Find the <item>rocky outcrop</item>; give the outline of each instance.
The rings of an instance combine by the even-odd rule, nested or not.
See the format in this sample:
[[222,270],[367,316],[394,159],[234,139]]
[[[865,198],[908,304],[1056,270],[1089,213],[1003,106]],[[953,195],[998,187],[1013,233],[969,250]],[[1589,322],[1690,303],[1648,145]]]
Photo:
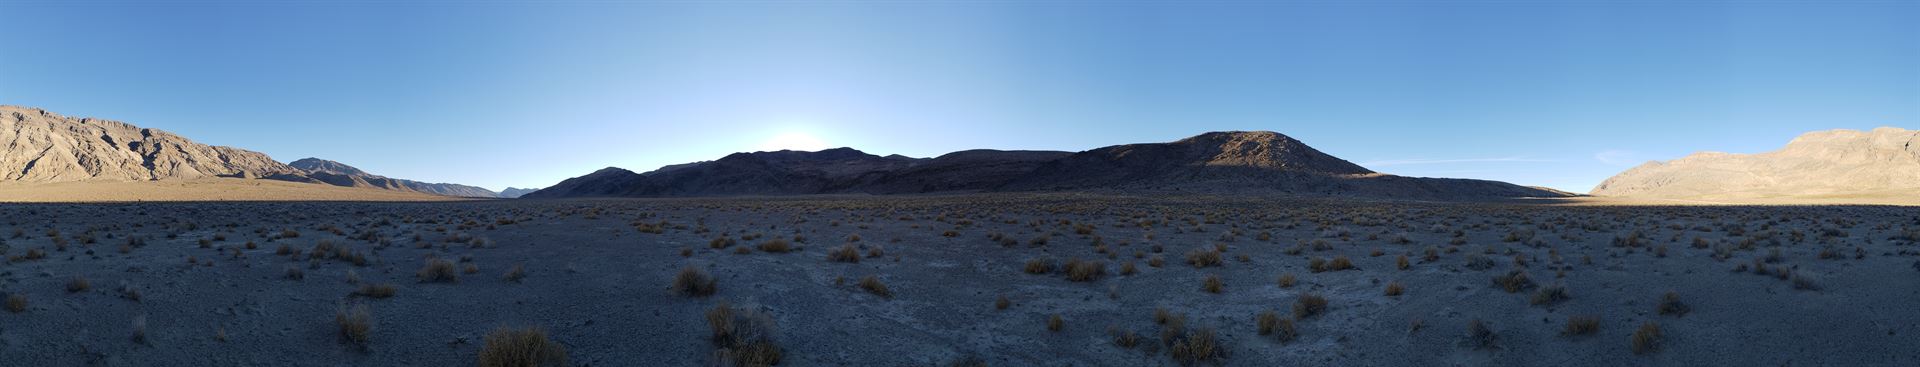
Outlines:
[[0,105],[0,144],[5,146],[4,154],[0,154],[0,180],[40,182],[89,181],[132,181],[218,177],[265,177],[279,175],[299,175],[299,170],[274,160],[264,154],[236,148],[204,145],[165,131],[142,128],[122,122],[89,118],[72,118],[33,108]]
[[1702,152],[1666,162],[1648,162],[1611,177],[1590,192],[1596,196],[1665,198],[1761,198],[1839,196],[1920,190],[1920,143],[1920,131],[1883,127],[1869,131],[1835,130],[1806,133],[1792,140],[1781,150],[1755,154],[1738,154],[1718,152]]
[[0,105],[0,143],[6,147],[0,158],[0,180],[36,182],[178,180],[214,177],[255,178],[350,187],[363,187],[461,197],[498,197],[494,192],[477,187],[453,184],[428,183],[378,176],[338,162],[309,158],[285,165],[262,153],[229,147],[204,145],[165,131],[143,128],[117,121],[63,116],[35,108]]

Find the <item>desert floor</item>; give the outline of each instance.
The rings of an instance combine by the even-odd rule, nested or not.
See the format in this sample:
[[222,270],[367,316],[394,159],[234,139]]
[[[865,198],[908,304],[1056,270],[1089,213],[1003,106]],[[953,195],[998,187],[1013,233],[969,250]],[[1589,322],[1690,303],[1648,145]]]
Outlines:
[[[998,366],[1269,365],[1914,366],[1920,358],[1920,208],[1860,206],[1805,207],[1661,206],[1345,202],[1248,198],[1159,198],[1057,194],[749,199],[577,200],[558,201],[19,204],[0,206],[7,263],[0,266],[0,292],[22,301],[18,310],[0,310],[0,361],[19,366],[217,366],[474,365],[490,332],[502,327],[542,328],[576,366],[683,366],[768,355],[737,346],[777,346],[780,366],[981,364]],[[716,342],[707,314],[723,302],[733,311],[737,337]],[[338,315],[363,306],[370,317],[364,340],[345,336]],[[714,292],[702,296],[704,282],[675,283],[681,272],[710,274]],[[425,277],[435,259],[451,262],[455,279]],[[1593,328],[1570,327],[1570,320],[1586,318]]]
[[69,203],[82,202],[103,203],[211,201],[378,201],[386,202],[407,201],[456,201],[469,199],[369,188],[342,187],[322,184],[300,183],[262,179],[206,178],[192,180],[73,182],[41,183],[9,182],[0,183],[0,203]]

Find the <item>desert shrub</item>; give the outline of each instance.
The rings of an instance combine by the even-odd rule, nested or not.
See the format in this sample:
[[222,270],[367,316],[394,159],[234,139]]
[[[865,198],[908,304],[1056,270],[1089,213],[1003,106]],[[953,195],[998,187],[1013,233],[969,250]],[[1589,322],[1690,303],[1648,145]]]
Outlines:
[[1216,294],[1221,292],[1224,285],[1222,279],[1216,275],[1208,275],[1203,281],[1203,285],[1202,289],[1207,292]]
[[341,339],[351,344],[365,346],[369,341],[372,324],[370,311],[366,305],[357,305],[350,308],[344,307],[337,311],[335,321]]
[[140,315],[135,317],[132,321],[131,329],[132,333],[131,337],[132,341],[138,344],[144,344],[148,341],[147,336],[147,322],[144,315]]
[[1333,271],[1350,270],[1356,268],[1348,257],[1343,255],[1344,256],[1337,256],[1327,263],[1327,271]]
[[705,271],[695,267],[689,266],[681,269],[675,276],[670,286],[670,290],[679,295],[702,297],[712,295],[717,289],[717,281]]
[[1215,331],[1209,328],[1201,328],[1174,339],[1168,350],[1171,357],[1176,361],[1184,365],[1192,365],[1212,362],[1224,355],[1217,339]]
[[859,287],[870,293],[877,295],[884,298],[891,298],[892,294],[889,288],[875,276],[869,275],[863,278],[858,282]]
[[1026,273],[1040,275],[1052,272],[1054,268],[1054,263],[1051,259],[1035,258],[1025,262],[1023,269]]
[[1406,270],[1410,268],[1410,260],[1405,254],[1399,255],[1396,259],[1396,268],[1400,270]]
[[1663,295],[1662,299],[1658,305],[1657,310],[1660,315],[1666,315],[1683,316],[1690,311],[1690,307],[1682,302],[1677,292],[1669,291]]
[[1000,296],[995,300],[994,305],[995,309],[1000,310],[1005,310],[1011,306],[1011,301],[1004,296]]
[[1068,280],[1076,282],[1084,282],[1096,280],[1104,275],[1104,263],[1097,261],[1083,261],[1078,259],[1074,259],[1067,262],[1064,267],[1065,272]]
[[380,299],[389,298],[396,294],[396,287],[390,284],[375,284],[369,283],[364,284],[352,294],[357,296]]
[[1652,321],[1647,321],[1640,326],[1630,337],[1630,345],[1635,354],[1647,354],[1658,351],[1662,337],[1662,333],[1658,324]]
[[1057,332],[1061,331],[1064,327],[1064,318],[1059,314],[1054,314],[1049,316],[1046,322],[1046,327],[1048,331]]
[[1566,289],[1563,285],[1550,285],[1538,289],[1530,298],[1530,304],[1537,305],[1545,305],[1550,306],[1571,298]]
[[1112,338],[1113,343],[1117,346],[1123,348],[1130,349],[1139,344],[1141,338],[1138,333],[1128,330],[1109,329],[1109,333]]
[[6,296],[5,306],[8,311],[14,313],[21,313],[26,311],[28,307],[28,298],[23,294],[13,293]]
[[1813,276],[1797,272],[1793,272],[1791,276],[1791,283],[1794,289],[1801,290],[1807,290],[1816,291],[1822,289],[1818,281]]
[[416,274],[420,282],[457,282],[456,263],[443,259],[429,259]]
[[567,349],[562,345],[549,339],[545,331],[535,327],[519,328],[499,327],[487,334],[478,355],[478,365],[483,367],[567,367]]
[[1533,287],[1534,283],[1523,270],[1513,270],[1505,275],[1492,277],[1492,281],[1495,286],[1509,293],[1515,293]]
[[304,279],[304,270],[297,266],[289,265],[284,268],[283,277],[287,279],[296,280]]
[[785,253],[792,250],[791,244],[785,239],[775,239],[760,243],[757,247],[760,251],[771,253]]
[[1398,296],[1402,295],[1405,291],[1405,287],[1402,283],[1395,281],[1396,282],[1391,282],[1385,287],[1384,294],[1387,296]]
[[1138,270],[1134,262],[1128,261],[1123,263],[1120,270],[1119,274],[1130,276],[1138,273]]
[[834,262],[858,263],[861,257],[858,249],[852,244],[846,244],[833,249],[828,252],[828,260]]
[[518,282],[525,278],[525,270],[523,264],[516,264],[509,269],[505,274],[504,272],[502,279],[507,281]]
[[775,341],[776,326],[771,315],[758,309],[735,309],[725,302],[721,302],[707,312],[706,317],[712,332],[712,341],[716,348],[714,359],[709,365],[718,366],[771,366],[779,363],[782,356],[782,350]]
[[1314,317],[1325,313],[1328,307],[1328,300],[1321,296],[1311,293],[1306,293],[1299,296],[1293,306],[1293,314],[1295,319],[1304,319]]
[[1195,268],[1202,268],[1222,265],[1222,259],[1221,254],[1217,249],[1203,248],[1190,250],[1185,256],[1186,261]]
[[1485,349],[1493,347],[1498,335],[1483,321],[1479,319],[1474,319],[1469,322],[1467,333],[1467,341],[1477,349]]
[[1478,254],[1468,254],[1466,257],[1467,262],[1465,266],[1469,269],[1478,271],[1492,268],[1497,265],[1495,261],[1488,257]]
[[1581,335],[1589,335],[1597,332],[1600,325],[1600,317],[1592,315],[1575,315],[1569,317],[1561,334],[1570,336]]
[[1259,335],[1274,335],[1279,341],[1284,343],[1292,340],[1297,337],[1297,333],[1293,319],[1280,317],[1276,312],[1269,310],[1262,312],[1256,316],[1256,327]]
[[1276,284],[1281,288],[1290,288],[1294,286],[1297,282],[1297,278],[1294,274],[1290,273],[1286,273],[1281,275],[1278,279]]
[[81,276],[74,276],[66,283],[65,288],[67,292],[72,293],[84,292],[90,289],[90,281]]

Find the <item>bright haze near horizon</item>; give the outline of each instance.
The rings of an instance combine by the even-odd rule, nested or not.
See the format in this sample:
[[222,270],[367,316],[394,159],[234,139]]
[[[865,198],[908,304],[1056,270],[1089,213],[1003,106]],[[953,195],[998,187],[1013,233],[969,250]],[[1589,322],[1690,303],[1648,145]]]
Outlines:
[[1413,1],[990,2],[300,1],[1,2],[0,103],[116,120],[178,133],[198,141],[262,151],[283,162],[311,156],[334,160],[392,177],[488,187],[541,187],[612,165],[641,172],[670,164],[713,159],[738,151],[851,147],[875,154],[926,157],[972,148],[1082,150],[1115,144],[1168,141],[1216,130],[1273,130],[1374,170],[1401,175],[1489,179],[1582,192],[1630,166],[1706,150],[1750,153],[1774,150],[1804,131],[1920,126],[1920,1],[1599,2]]

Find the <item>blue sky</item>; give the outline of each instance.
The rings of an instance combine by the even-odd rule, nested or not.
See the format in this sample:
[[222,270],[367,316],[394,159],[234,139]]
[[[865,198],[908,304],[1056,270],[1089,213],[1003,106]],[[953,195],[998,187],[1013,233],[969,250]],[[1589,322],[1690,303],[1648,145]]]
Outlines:
[[871,153],[928,156],[969,148],[1080,150],[1121,143],[1169,141],[1211,130],[1274,130],[1378,171],[1415,176],[1483,178],[1584,192],[1605,178],[1640,162],[1702,151],[1758,152],[1775,149],[1802,132],[1837,128],[1920,127],[1920,2],[1908,1],[1559,1],[1199,1],[1195,2],[1013,1],[762,2],[522,1],[156,1],[0,2],[0,104],[36,106],[71,115],[115,119],[183,134],[205,143],[249,148],[285,161],[311,156],[337,160],[388,176],[491,187],[542,186],[611,165],[639,171],[771,146],[852,146]]

